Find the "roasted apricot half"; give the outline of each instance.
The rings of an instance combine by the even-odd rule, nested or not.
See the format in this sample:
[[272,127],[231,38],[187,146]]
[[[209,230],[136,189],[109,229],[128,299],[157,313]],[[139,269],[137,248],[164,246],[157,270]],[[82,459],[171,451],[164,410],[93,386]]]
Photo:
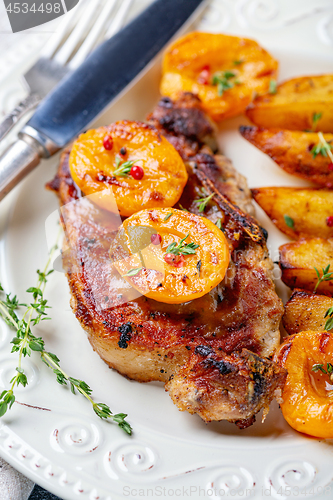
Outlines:
[[[113,211],[116,202],[120,215],[129,216],[144,208],[167,207],[172,206],[179,200],[188,177],[185,166],[180,156],[173,146],[153,127],[140,122],[120,121],[109,126],[87,131],[74,142],[70,155],[69,161],[72,178],[86,196],[100,191],[100,196],[95,199],[102,208]],[[109,196],[111,190],[114,196]]]
[[276,78],[278,66],[278,62],[265,50],[253,40],[227,35],[197,32],[193,32],[179,39],[168,48],[165,54],[163,64],[163,75],[160,88],[162,95],[166,95],[176,99],[181,92],[191,92],[199,96],[206,111],[214,120],[218,121],[241,114],[252,101],[257,94],[265,94],[269,89],[270,81]]
[[208,219],[191,213],[171,208],[143,210],[126,219],[123,223],[115,240],[110,249],[110,257],[119,273],[135,288],[148,297],[164,303],[185,303],[206,294],[223,280],[229,263],[229,250],[228,243],[222,231]]
[[322,332],[306,331],[287,338],[281,345],[275,356],[275,361],[287,370],[288,374],[282,397],[284,401],[281,406],[284,417],[291,426],[298,431],[319,438],[333,438],[333,379],[332,375],[333,367],[333,334],[326,331]]

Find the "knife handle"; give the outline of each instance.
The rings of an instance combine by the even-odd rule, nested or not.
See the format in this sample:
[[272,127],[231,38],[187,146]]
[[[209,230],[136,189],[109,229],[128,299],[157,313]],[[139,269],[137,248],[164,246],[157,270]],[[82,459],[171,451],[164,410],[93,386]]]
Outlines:
[[32,110],[42,99],[35,93],[31,93],[24,99],[9,113],[8,113],[0,124],[0,141],[4,139],[10,131],[27,112]]
[[39,150],[21,139],[11,145],[3,154],[0,158],[0,201],[31,171],[40,163],[41,156]]

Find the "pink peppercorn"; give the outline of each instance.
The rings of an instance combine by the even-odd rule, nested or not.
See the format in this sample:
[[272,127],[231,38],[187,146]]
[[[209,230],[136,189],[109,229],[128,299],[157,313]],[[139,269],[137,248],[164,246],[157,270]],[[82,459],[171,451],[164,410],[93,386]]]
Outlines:
[[103,143],[103,147],[104,145],[105,150],[112,150],[113,146],[113,140],[111,136],[107,135],[104,138]]
[[142,167],[135,165],[131,167],[130,175],[136,180],[140,180],[142,179],[144,175],[144,171]]
[[333,227],[333,216],[329,216],[328,218],[327,216],[326,223],[328,227]]
[[181,267],[183,267],[185,260],[183,255],[176,255],[171,253],[167,253],[164,257],[165,262],[168,264],[178,268]]
[[152,234],[151,237],[151,243],[155,245],[157,245],[161,244],[162,240],[162,239],[161,235],[157,234]]
[[207,85],[209,84],[210,76],[210,69],[209,65],[205,65],[202,69],[199,75],[197,80],[199,84]]

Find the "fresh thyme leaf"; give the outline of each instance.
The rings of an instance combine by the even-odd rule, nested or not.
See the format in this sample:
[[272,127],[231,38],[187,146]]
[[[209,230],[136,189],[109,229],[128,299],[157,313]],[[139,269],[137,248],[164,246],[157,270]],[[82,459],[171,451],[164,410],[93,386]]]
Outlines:
[[41,338],[40,340],[42,341],[34,341],[34,340],[29,342],[29,346],[31,350],[35,351],[39,351],[40,352],[44,350],[44,343]]
[[325,374],[327,374],[326,370],[322,367],[325,365],[321,364],[314,364],[312,367],[312,371],[316,372],[321,371]]
[[321,155],[325,157],[329,156],[329,157],[333,163],[333,157],[332,150],[333,148],[331,144],[326,141],[322,133],[323,132],[318,132],[319,141],[316,145],[315,144],[311,150],[311,153],[314,159],[320,154]]
[[293,229],[294,227],[294,220],[288,215],[284,215],[284,220],[287,226]]
[[327,319],[325,324],[324,329],[327,331],[329,331],[333,329],[333,317],[331,317]]
[[273,95],[277,93],[277,84],[276,80],[270,80],[269,87],[269,94],[272,94]]
[[180,204],[179,205],[180,209],[184,211],[188,212],[190,211],[185,208]]
[[326,367],[326,369],[324,368],[324,364],[315,364],[312,366],[312,370],[313,372],[317,372],[320,371],[328,376],[331,383],[333,382],[333,366],[331,363],[327,362]]
[[205,209],[210,200],[212,199],[215,194],[216,193],[212,193],[212,194],[206,197],[202,198],[199,199],[194,202],[198,204],[199,204],[199,211],[200,213],[204,212]]
[[233,61],[233,64],[237,66],[238,65],[240,65],[244,62],[246,61],[243,59],[239,59],[241,60],[237,60]]
[[226,71],[223,71],[217,72],[213,75],[212,80],[212,85],[216,85],[218,90],[218,95],[221,96],[223,95],[224,91],[228,90],[234,87],[234,82],[230,81],[230,79],[234,78],[237,74],[229,70]]
[[165,217],[163,220],[164,222],[168,220],[173,214],[173,212],[169,212]]
[[189,237],[189,232],[184,238],[180,240],[179,244],[177,246],[176,242],[173,242],[168,246],[166,250],[166,254],[171,253],[175,255],[185,255],[196,254],[196,250],[200,245],[193,243],[185,244],[185,240]]
[[324,316],[324,318],[328,317],[333,316],[333,306],[329,308],[326,312]]
[[8,406],[6,402],[5,401],[1,401],[0,404],[0,417],[2,417],[7,412]]
[[311,152],[314,159],[319,155],[326,157],[328,156],[328,150],[331,150],[332,148],[332,147],[329,143],[323,144],[319,142],[311,149]]
[[222,228],[222,223],[221,219],[218,219],[215,224],[221,231]]
[[228,71],[228,70],[224,72],[224,78],[229,79],[234,77],[237,75],[234,72],[230,71]]
[[93,407],[94,410],[97,415],[102,419],[104,418],[105,419],[109,418],[111,415],[111,411],[107,405],[100,403],[98,404],[94,404]]
[[128,271],[124,276],[134,276],[138,274],[143,268],[144,267],[140,267],[136,268],[133,268]]
[[54,363],[59,364],[60,362],[59,358],[54,354],[50,352],[48,352],[48,355]]
[[125,163],[120,164],[121,159],[117,156],[116,159],[116,168],[113,173],[112,175],[116,177],[117,176],[122,177],[127,177],[129,172],[130,172],[132,167],[135,162],[134,160],[123,162]]
[[[330,307],[326,312],[324,316],[324,318],[327,318],[324,328],[327,332],[328,331],[333,329],[333,307]],[[318,277],[318,274],[317,275]],[[319,277],[320,279],[320,276]]]
[[318,123],[322,116],[322,112],[317,113],[315,112],[312,117],[312,129],[315,131],[317,127]]
[[[330,264],[329,264],[325,267],[327,268],[322,268],[322,275],[320,275],[320,273],[316,267],[314,267],[314,269],[316,273],[318,279],[314,289],[314,293],[315,293],[320,284],[324,281],[332,281],[333,279],[333,272],[329,272],[330,268]],[[326,312],[327,313],[330,309]],[[326,318],[326,313],[325,316]]]
[[133,434],[132,433],[132,429],[130,425],[130,424],[127,423],[129,422],[124,421],[118,424],[120,428],[124,431],[129,435]]

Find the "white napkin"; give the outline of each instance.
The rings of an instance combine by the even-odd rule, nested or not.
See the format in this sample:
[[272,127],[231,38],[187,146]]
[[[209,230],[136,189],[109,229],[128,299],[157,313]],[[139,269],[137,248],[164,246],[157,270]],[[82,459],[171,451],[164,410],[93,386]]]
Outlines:
[[29,497],[34,487],[34,483],[21,474],[0,458],[0,500],[27,500]]

